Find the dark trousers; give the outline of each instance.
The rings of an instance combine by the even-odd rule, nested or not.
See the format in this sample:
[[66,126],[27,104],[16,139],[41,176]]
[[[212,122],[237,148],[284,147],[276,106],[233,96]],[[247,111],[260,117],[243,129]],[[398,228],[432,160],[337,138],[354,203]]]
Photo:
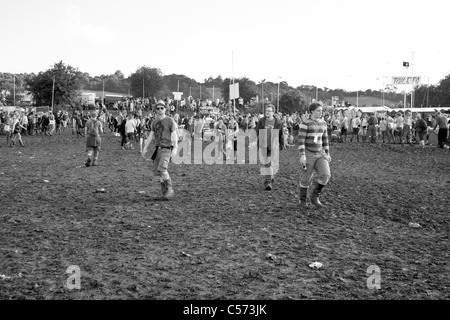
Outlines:
[[438,142],[439,148],[444,148],[444,145],[447,139],[448,129],[446,128],[440,128],[438,132]]
[[122,139],[121,142],[121,146],[124,147],[124,146],[127,142],[127,137],[125,133],[121,132]]

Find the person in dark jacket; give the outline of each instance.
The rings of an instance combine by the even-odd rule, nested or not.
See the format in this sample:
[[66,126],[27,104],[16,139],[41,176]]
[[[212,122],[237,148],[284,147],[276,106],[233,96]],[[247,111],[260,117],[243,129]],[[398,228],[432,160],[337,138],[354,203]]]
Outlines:
[[274,182],[274,176],[278,170],[279,150],[283,150],[284,148],[283,126],[282,121],[274,117],[274,113],[275,109],[274,105],[270,104],[265,107],[265,116],[259,120],[255,128],[258,141],[259,156],[262,166],[261,171],[261,175],[265,177],[264,186],[266,190],[272,190]]

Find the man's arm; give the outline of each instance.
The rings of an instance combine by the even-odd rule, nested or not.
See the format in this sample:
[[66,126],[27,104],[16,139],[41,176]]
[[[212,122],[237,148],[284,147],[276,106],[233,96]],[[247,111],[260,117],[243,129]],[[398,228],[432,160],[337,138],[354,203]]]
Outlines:
[[173,147],[172,152],[172,157],[176,155],[177,154],[178,146],[178,139],[177,126],[174,122],[174,129],[171,133],[171,139]]
[[285,147],[285,142],[283,129],[283,125],[280,121],[279,130],[279,142],[280,150],[283,150]]
[[306,166],[306,153],[305,144],[307,133],[308,126],[306,124],[302,123],[299,126],[298,141],[299,145],[298,147],[300,155],[300,163],[304,166]]

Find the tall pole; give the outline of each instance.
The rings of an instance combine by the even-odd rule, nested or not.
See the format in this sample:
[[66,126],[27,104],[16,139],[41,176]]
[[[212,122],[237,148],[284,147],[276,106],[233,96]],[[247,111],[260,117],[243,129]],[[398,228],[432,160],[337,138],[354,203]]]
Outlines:
[[277,112],[279,112],[279,104],[280,88],[280,81],[278,81],[278,85],[277,96]]
[[384,97],[385,84],[385,80],[383,76],[383,81],[382,96],[382,105],[384,108],[385,102],[384,98],[385,96]]
[[15,72],[13,75],[13,103],[14,107],[16,105],[15,100]]
[[[406,108],[406,98],[407,100],[406,93],[406,87],[404,90],[404,108]],[[405,66],[406,71],[405,78],[407,84],[407,74],[408,66]]]
[[358,109],[359,103],[359,90],[357,90],[356,99],[356,106]]
[[144,86],[145,72],[143,72],[143,80],[142,84],[143,88],[143,102],[145,98],[145,90]]
[[102,105],[103,105],[105,101],[105,87],[104,78],[103,81],[103,90]]
[[215,102],[214,88],[214,84],[213,87],[213,102]]
[[318,101],[318,86],[316,86],[316,99],[315,99],[317,103]]
[[413,72],[414,62],[414,52],[412,52],[412,62],[411,67],[412,67],[411,71],[412,83],[411,100],[411,108],[415,107],[414,106],[414,90],[415,92],[414,85],[414,80],[413,82],[414,76]]
[[262,106],[262,112],[264,115],[264,98],[263,87],[264,79],[261,83],[261,90]]
[[201,100],[201,83],[200,85],[200,102]]
[[[176,112],[178,112],[179,108],[179,101],[177,98],[177,108]],[[178,79],[177,92],[179,92],[179,81]]]
[[54,103],[54,98],[55,82],[55,76],[53,76],[53,80],[52,93],[52,97],[51,110],[53,113]]
[[234,55],[232,50],[232,74],[233,90],[233,114],[234,116],[236,112],[235,103],[235,99],[234,92],[235,94],[234,79]]

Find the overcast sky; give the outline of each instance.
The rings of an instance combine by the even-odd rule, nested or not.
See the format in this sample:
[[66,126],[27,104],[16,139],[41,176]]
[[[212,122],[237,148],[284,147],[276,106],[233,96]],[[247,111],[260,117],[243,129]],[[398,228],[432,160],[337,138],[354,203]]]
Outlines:
[[[143,65],[159,68],[165,74],[183,74],[200,82],[209,77],[247,77],[257,82],[262,80],[278,82],[279,77],[291,86],[308,85],[349,90],[380,89],[391,81],[391,76],[422,76],[422,83],[435,84],[450,73],[450,43],[448,39],[450,0],[323,0],[305,1],[283,0],[149,0],[145,1],[131,0],[122,1],[84,0],[79,1],[55,0],[28,1],[15,0],[2,3],[0,23],[2,38],[0,58],[0,72],[25,73],[44,71],[60,60],[94,76],[113,73],[119,69],[127,76]],[[411,66],[407,69],[401,65],[407,60]]]

